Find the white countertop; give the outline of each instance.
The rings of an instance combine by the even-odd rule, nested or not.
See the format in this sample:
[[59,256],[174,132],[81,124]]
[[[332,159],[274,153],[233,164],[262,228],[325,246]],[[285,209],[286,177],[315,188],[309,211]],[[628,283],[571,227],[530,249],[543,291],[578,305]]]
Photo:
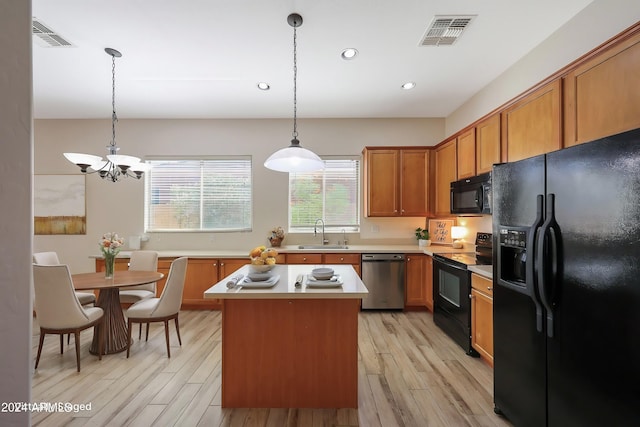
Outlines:
[[[452,253],[475,252],[475,247],[473,246],[462,249],[454,249],[450,246],[444,245],[433,245],[422,247],[415,245],[379,245],[348,245],[348,249],[301,249],[296,245],[283,246],[275,249],[280,253],[421,253],[429,255],[436,253]],[[191,258],[248,258],[248,250],[157,250],[159,258],[168,258],[185,256]],[[118,254],[117,258],[129,258],[132,251],[123,251]],[[89,256],[92,258],[104,258],[101,254]]]
[[468,266],[468,270],[479,275],[489,279],[492,279],[493,267],[492,265],[476,265],[472,266]]
[[272,274],[281,276],[279,280],[272,288],[250,288],[245,289],[241,286],[236,286],[232,288],[227,288],[227,282],[233,277],[240,275],[246,276],[249,271],[249,265],[245,265],[204,292],[204,298],[225,299],[344,299],[348,298],[355,299],[361,299],[368,294],[367,288],[351,265],[323,265],[321,266],[333,268],[336,274],[340,275],[344,285],[338,287],[324,288],[307,287],[305,279],[300,287],[295,287],[296,278],[300,274],[309,274],[313,268],[320,267],[321,265],[287,265],[281,264],[274,267]]

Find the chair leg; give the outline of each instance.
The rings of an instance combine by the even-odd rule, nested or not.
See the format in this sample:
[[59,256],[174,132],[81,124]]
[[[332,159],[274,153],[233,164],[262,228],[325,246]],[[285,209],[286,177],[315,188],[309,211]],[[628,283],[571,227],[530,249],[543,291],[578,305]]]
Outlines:
[[127,341],[127,353],[126,357],[129,358],[130,353],[131,339],[131,333],[132,323],[131,319],[128,319],[127,332],[128,336]]
[[139,340],[141,339],[142,325],[142,323],[139,323]]
[[67,336],[67,345],[71,344],[70,343],[70,338],[71,334],[69,333]]
[[43,345],[44,337],[45,334],[44,334],[41,329],[40,333],[39,346],[38,348],[36,361],[35,365],[35,369],[39,368],[38,367],[39,361],[40,358]]
[[165,334],[166,344],[167,348],[168,358],[170,358],[170,352],[169,333],[168,320],[164,320]]
[[63,354],[63,334],[60,334],[60,354]]
[[77,372],[80,372],[80,345],[79,334],[80,334],[79,330],[75,330],[77,331],[74,331],[74,335],[76,354],[77,368]]
[[174,320],[175,320],[175,325],[178,338],[180,346],[181,346],[181,340],[179,328],[179,323],[177,315]]
[[145,341],[148,341],[149,331],[149,322],[147,322],[146,325],[146,334]]

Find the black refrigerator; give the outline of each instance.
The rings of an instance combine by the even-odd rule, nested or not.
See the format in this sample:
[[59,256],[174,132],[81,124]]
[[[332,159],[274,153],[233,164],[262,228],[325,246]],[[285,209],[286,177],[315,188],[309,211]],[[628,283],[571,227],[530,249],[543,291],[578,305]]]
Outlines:
[[503,414],[517,426],[580,426],[640,426],[640,128],[595,141],[517,162],[495,165],[493,169],[494,303],[494,400],[496,412]]

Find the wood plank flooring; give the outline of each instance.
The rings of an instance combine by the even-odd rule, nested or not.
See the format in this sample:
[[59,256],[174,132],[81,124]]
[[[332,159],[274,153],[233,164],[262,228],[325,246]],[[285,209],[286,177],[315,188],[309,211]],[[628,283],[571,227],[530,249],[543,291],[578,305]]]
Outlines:
[[[39,367],[33,377],[32,402],[68,402],[74,404],[91,403],[91,411],[33,413],[32,422],[34,426],[280,426],[373,426],[387,427],[398,426],[512,426],[509,422],[493,413],[492,390],[492,369],[479,359],[469,357],[433,323],[432,314],[425,312],[361,312],[359,316],[359,409],[221,409],[221,313],[217,311],[182,311],[179,316],[183,346],[179,345],[172,325],[170,331],[172,358],[167,357],[162,323],[152,324],[148,342],[138,340],[136,330],[130,358],[126,360],[126,352],[103,356],[102,362],[88,352],[93,333],[91,329],[81,333],[81,373],[76,373],[74,343],[65,344],[64,354],[60,354],[58,336],[46,336]],[[39,335],[38,322],[34,318],[33,353],[35,359]]]

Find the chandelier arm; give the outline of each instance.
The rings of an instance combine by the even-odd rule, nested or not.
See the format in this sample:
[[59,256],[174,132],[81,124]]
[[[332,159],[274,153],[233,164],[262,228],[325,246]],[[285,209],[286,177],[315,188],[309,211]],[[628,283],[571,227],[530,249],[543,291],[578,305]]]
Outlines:
[[294,24],[293,41],[293,90],[293,139],[296,140],[298,135],[297,128],[297,25]]

